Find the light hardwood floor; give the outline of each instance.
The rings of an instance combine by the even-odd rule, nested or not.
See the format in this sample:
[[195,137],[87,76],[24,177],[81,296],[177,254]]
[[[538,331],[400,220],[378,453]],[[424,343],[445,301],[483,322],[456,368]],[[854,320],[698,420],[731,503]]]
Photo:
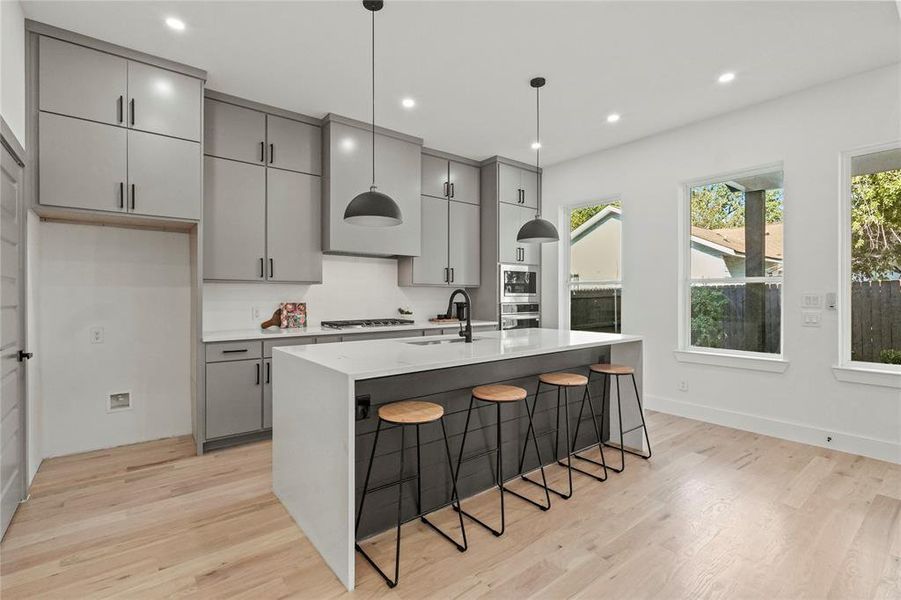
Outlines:
[[[358,596],[413,598],[732,598],[901,598],[901,466],[656,413],[649,413],[649,423],[655,454],[649,463],[630,456],[626,471],[603,484],[578,475],[573,499],[557,500],[546,514],[512,497],[508,502],[507,533],[500,539],[469,526],[470,550],[463,554],[420,524],[406,525],[399,587],[391,591],[358,556]],[[30,500],[21,507],[0,549],[3,600],[18,598],[180,597],[329,598],[346,594],[270,491],[270,443],[260,443],[196,457],[189,438],[149,443],[45,461],[36,477]],[[466,509],[489,518],[497,516],[496,496],[485,494],[466,503]],[[368,543],[380,560],[393,559],[393,538],[389,535]],[[451,528],[456,520],[445,510],[434,521]],[[554,480],[560,485],[561,471],[554,470]]]

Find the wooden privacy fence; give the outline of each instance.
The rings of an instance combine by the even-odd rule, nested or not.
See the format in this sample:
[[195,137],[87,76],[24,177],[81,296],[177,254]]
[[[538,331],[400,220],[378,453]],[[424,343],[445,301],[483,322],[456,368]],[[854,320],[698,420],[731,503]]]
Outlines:
[[[853,282],[851,293],[851,340],[853,361],[879,362],[881,351],[891,349],[901,350],[901,280],[886,281]],[[765,332],[763,348],[748,348],[745,339],[746,307],[746,288],[744,284],[703,286],[705,289],[721,292],[728,302],[722,318],[722,348],[779,353],[781,326],[781,300],[780,285],[767,283],[765,294]],[[619,331],[621,322],[621,289],[600,287],[571,290],[571,325],[573,329],[599,331]]]

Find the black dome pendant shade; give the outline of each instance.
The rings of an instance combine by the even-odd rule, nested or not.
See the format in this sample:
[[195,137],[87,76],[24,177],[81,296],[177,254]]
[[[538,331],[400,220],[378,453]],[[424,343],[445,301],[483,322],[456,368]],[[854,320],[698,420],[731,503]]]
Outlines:
[[369,191],[363,192],[354,197],[345,209],[344,218],[345,222],[356,225],[374,227],[386,227],[399,225],[403,222],[402,213],[396,202],[389,196],[378,191],[375,182],[375,22],[375,13],[383,8],[383,0],[365,0],[362,5],[372,13],[372,181]]
[[[539,194],[539,205],[535,218],[525,223],[520,229],[517,235],[517,243],[535,243],[540,244],[560,241],[557,229],[551,222],[540,217],[540,210],[541,194]],[[540,170],[540,114],[539,91],[546,83],[545,77],[535,77],[529,83],[536,91],[536,141],[539,145],[536,149],[536,171]]]

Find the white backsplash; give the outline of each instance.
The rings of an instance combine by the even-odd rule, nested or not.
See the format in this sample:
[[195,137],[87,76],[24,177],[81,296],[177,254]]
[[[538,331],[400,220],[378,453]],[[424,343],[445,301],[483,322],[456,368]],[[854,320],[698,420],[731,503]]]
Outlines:
[[[308,325],[317,326],[323,320],[400,317],[397,308],[402,307],[413,309],[415,320],[425,320],[446,310],[451,288],[410,288],[397,286],[397,260],[388,258],[371,258],[344,256],[325,256],[323,260],[323,283],[315,285],[244,283],[206,283],[203,292],[203,330],[214,331],[255,327],[270,317],[281,301],[307,302]],[[260,319],[254,319],[251,310],[256,307],[260,309]]]

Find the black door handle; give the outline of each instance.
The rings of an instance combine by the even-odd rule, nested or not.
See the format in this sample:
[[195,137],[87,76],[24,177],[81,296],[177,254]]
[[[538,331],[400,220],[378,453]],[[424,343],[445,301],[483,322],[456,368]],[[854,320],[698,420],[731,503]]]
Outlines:
[[117,122],[122,124],[124,117],[124,96],[120,95],[117,102]]
[[248,348],[244,348],[242,349],[233,349],[223,350],[222,352],[223,354],[240,353],[244,353],[248,352]]
[[264,258],[261,257],[259,260],[259,277],[262,278],[265,276],[264,267]]
[[123,209],[125,205],[125,197],[124,182],[119,182],[119,209]]
[[455,279],[454,270],[454,268],[450,268],[450,282],[453,283]]
[[131,186],[131,210],[135,210],[136,204],[136,188],[134,183],[132,183]]
[[269,277],[272,278],[274,277],[274,260],[273,258],[269,258]]
[[260,365],[261,364],[257,363],[255,364],[256,370],[256,385],[260,385]]
[[451,183],[450,186],[450,197],[453,198],[455,194],[454,189],[454,183]]
[[273,164],[274,162],[274,144],[270,143],[269,148],[269,164]]
[[445,197],[449,197],[449,188],[448,183],[446,180],[443,184],[443,194]]
[[267,362],[266,365],[266,384],[269,384],[271,380],[271,362]]
[[265,143],[264,141],[260,141],[260,161],[265,163]]
[[135,100],[136,99],[132,98],[129,103],[130,107],[130,123],[133,127],[135,124]]
[[17,358],[18,362],[22,362],[25,360],[31,359],[33,357],[33,353],[29,352],[26,352],[22,350],[19,350],[18,353]]

